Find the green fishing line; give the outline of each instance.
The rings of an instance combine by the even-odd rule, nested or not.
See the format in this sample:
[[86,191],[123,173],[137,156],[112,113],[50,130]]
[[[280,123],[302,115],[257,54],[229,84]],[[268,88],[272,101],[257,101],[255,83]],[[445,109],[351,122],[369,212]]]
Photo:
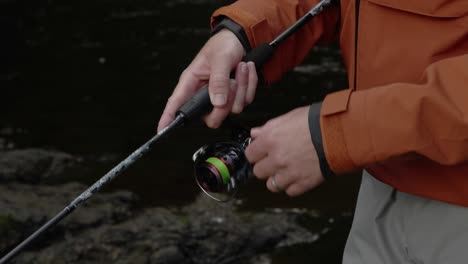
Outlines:
[[228,167],[224,164],[226,163],[222,162],[219,158],[214,157],[210,157],[205,161],[213,165],[220,173],[222,177],[224,185],[225,184],[227,184],[230,178],[230,173]]

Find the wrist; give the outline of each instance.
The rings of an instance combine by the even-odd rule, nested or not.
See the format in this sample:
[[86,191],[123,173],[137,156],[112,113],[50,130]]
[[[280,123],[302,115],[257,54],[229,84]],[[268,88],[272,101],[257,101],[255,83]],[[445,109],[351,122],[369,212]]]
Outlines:
[[208,42],[207,41],[209,47],[214,47],[217,53],[218,51],[222,54],[228,53],[230,58],[237,62],[242,60],[243,56],[247,55],[245,50],[240,42],[234,34],[230,31],[226,29],[222,29],[210,38]]
[[251,49],[251,46],[249,42],[246,34],[243,28],[238,24],[232,20],[227,17],[223,17],[219,19],[219,20],[215,25],[211,33],[212,36],[223,30],[227,30],[233,33],[236,37],[244,49],[244,54],[248,53]]

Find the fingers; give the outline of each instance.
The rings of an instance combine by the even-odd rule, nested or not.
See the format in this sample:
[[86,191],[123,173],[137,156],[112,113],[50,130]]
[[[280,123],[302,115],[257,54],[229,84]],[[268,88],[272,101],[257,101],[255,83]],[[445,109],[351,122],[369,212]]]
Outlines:
[[245,100],[246,104],[251,104],[253,101],[255,96],[256,90],[258,83],[258,76],[256,70],[255,65],[252,61],[247,63],[248,71],[248,85]]
[[235,98],[232,110],[233,113],[241,113],[246,104],[247,105],[253,102],[255,95],[258,83],[258,79],[254,63],[252,62],[244,63],[246,62],[240,62],[236,70],[236,77],[237,87],[236,98]]
[[283,182],[281,182],[282,178],[279,174],[278,174],[271,177],[270,176],[266,182],[266,188],[272,192],[277,193],[282,191],[286,188],[283,186],[285,186]]
[[258,137],[259,136],[261,131],[261,127],[254,127],[256,128],[252,128],[250,133],[252,138],[254,138],[254,139]]
[[253,139],[254,139],[246,149],[245,154],[249,162],[249,163],[254,164],[258,162],[267,156],[267,148],[264,147],[266,143],[265,141],[266,141],[264,137],[261,137],[257,138],[253,137]]
[[244,62],[242,62],[238,64],[236,71],[236,77],[237,89],[232,110],[233,113],[241,113],[245,105],[246,101],[246,95],[249,83],[248,84],[249,78],[249,70],[247,64]]
[[231,65],[228,64],[223,57],[217,57],[213,59],[210,76],[209,83],[209,88],[208,86],[211,102],[215,107],[223,107],[227,103],[228,99],[230,84],[230,79],[229,77],[231,69]]
[[198,88],[202,86],[205,82],[193,74],[189,71],[184,71],[181,76],[179,82],[176,87],[173,93],[167,102],[163,113],[158,124],[158,132],[160,131],[172,122],[175,118],[175,114],[178,109],[187,101],[193,96]]
[[[257,83],[257,78],[254,65],[251,61],[250,63],[240,62],[237,66],[235,80],[230,80],[230,87],[226,98],[224,98],[224,88],[220,88],[224,85],[225,81],[220,78],[212,83],[218,86],[214,88],[209,87],[211,99],[214,106],[213,111],[207,116],[204,119],[208,127],[212,128],[216,128],[220,126],[222,122],[230,112],[235,113],[241,113],[246,105],[252,102],[255,95]],[[216,100],[222,101],[225,99],[224,105],[215,105]],[[218,98],[219,95],[222,94],[222,98]],[[210,79],[210,86],[212,82]],[[250,93],[250,95],[246,94]],[[210,77],[215,78],[217,77]]]
[[208,41],[183,73],[176,87],[167,104],[158,124],[158,131],[160,131],[174,120],[176,111],[197,92],[196,91],[209,82],[209,86],[210,100],[214,106],[222,107],[228,102],[229,88],[229,73],[238,63],[241,59],[244,53],[244,49],[235,34],[228,30],[222,30],[208,40]]
[[293,197],[301,195],[305,193],[308,189],[307,184],[306,186],[303,182],[293,183],[289,181],[288,182],[288,178],[281,174],[275,174],[267,179],[266,184],[267,189],[270,191],[275,193],[284,192],[289,196]]
[[301,195],[309,190],[314,188],[321,184],[323,182],[323,178],[321,177],[305,177],[298,180],[292,181],[291,181],[284,186],[288,186],[284,189],[286,193],[286,194],[293,197]]
[[[206,125],[211,128],[216,128],[220,126],[222,122],[230,112],[237,113],[242,112],[245,106],[251,103],[254,99],[258,82],[258,79],[254,63],[249,61],[248,63],[242,62],[238,63],[236,70],[235,83],[229,77],[232,66],[225,62],[223,58],[219,56],[219,59],[214,58],[211,64],[211,71],[199,70],[198,74],[194,74],[192,70],[187,70],[182,74],[174,92],[168,100],[167,104],[158,124],[158,132],[167,126],[174,120],[176,111],[195,94],[198,89],[208,83],[208,87],[211,101],[214,107],[212,112],[204,118]],[[198,67],[202,67],[195,64],[200,62],[196,61],[189,68]]]
[[204,117],[204,121],[208,127],[213,128],[218,128],[221,124],[222,122],[231,111],[231,109],[235,95],[236,91],[236,83],[234,80],[230,80],[229,93],[227,97],[228,99],[227,103],[224,106],[220,107],[214,107],[211,113]]
[[277,169],[272,166],[271,165],[271,161],[269,157],[267,156],[255,164],[253,170],[254,175],[259,179],[263,179],[264,180],[273,175]]
[[306,192],[307,191],[307,187],[306,189],[303,184],[295,183],[297,184],[294,184],[285,189],[286,194],[292,197],[298,196]]

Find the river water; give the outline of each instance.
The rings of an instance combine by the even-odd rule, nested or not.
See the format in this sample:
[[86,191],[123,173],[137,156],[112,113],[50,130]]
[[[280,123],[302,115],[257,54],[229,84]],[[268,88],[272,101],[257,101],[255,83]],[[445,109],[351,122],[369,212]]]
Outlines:
[[[0,0],[0,27],[4,33],[0,45],[1,64],[0,73],[0,147],[4,149],[34,147],[57,149],[84,157],[87,170],[73,176],[75,180],[91,183],[155,133],[158,119],[181,71],[187,66],[209,36],[209,16],[216,9],[229,1],[205,0],[95,0],[69,1],[47,0],[27,1]],[[142,206],[169,206],[190,203],[199,192],[192,178],[191,154],[201,145],[227,139],[230,131],[226,128],[211,130],[196,122],[178,131],[156,147],[150,154],[113,182],[107,189],[127,189],[139,194]],[[308,208],[316,210],[337,222],[336,229],[323,239],[319,246],[294,247],[273,254],[274,263],[338,263],[349,226],[359,180],[356,175],[348,175],[330,181],[308,194],[295,198],[269,193],[261,182],[255,181],[240,194],[245,210],[261,210],[265,208]],[[260,89],[254,103],[235,119],[249,126],[261,125],[269,119],[300,106],[321,100],[327,93],[347,87],[346,74],[336,45],[314,49],[304,63],[271,87]]]

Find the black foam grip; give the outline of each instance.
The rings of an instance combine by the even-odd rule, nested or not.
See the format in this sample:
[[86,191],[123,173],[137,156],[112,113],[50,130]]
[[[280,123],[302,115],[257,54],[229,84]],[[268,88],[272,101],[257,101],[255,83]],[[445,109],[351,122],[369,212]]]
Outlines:
[[[185,120],[189,120],[193,118],[200,117],[210,112],[213,107],[211,103],[208,90],[208,86],[204,86],[187,102],[177,111],[177,114],[184,114]],[[255,63],[256,68],[258,73],[262,65],[268,61],[272,54],[274,49],[271,45],[267,44],[263,44],[250,51],[243,59],[243,61],[247,62],[251,61]],[[231,72],[231,76],[233,79],[234,74]]]
[[200,117],[210,112],[213,107],[211,103],[208,90],[208,86],[207,85],[202,88],[188,101],[177,111],[177,114],[183,114],[186,120],[189,120],[195,117]]
[[259,46],[258,46],[249,52],[243,59],[244,62],[248,62],[250,61],[254,62],[256,67],[257,71],[270,59],[273,53],[274,49],[275,48],[267,43],[266,43]]

